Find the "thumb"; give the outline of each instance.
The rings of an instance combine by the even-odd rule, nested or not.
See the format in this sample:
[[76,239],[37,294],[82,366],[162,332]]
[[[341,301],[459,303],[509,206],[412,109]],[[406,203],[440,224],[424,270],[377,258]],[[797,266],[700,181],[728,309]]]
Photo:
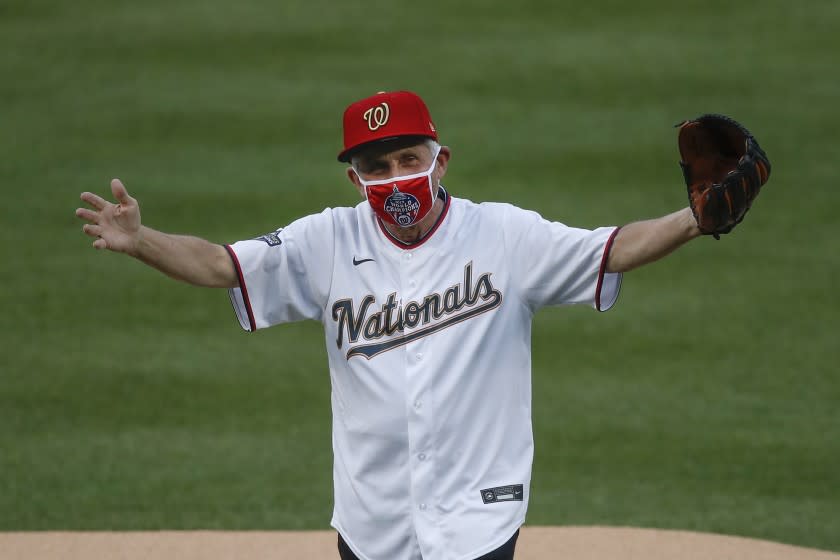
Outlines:
[[119,179],[116,178],[111,181],[111,189],[113,195],[120,204],[124,204],[127,205],[134,201],[129,195],[127,189]]

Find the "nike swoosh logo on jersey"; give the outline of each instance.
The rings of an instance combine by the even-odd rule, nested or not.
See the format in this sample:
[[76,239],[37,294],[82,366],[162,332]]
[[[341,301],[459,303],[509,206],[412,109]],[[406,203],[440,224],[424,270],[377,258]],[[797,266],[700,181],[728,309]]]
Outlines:
[[353,265],[356,266],[366,262],[372,262],[375,260],[371,258],[361,259],[359,260],[354,257],[353,260]]

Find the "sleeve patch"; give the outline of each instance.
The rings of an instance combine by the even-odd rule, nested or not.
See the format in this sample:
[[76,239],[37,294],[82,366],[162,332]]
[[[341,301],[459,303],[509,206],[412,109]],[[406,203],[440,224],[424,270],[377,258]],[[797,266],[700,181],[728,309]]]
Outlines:
[[282,244],[282,240],[280,239],[279,234],[283,228],[279,229],[256,238],[256,240],[262,241],[271,246],[278,246]]

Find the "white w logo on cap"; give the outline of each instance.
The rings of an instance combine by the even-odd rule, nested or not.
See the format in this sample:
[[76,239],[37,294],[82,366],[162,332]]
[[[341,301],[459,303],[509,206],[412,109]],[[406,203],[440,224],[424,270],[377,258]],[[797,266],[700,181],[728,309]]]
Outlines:
[[387,123],[389,118],[390,112],[387,102],[383,102],[378,105],[369,109],[363,113],[363,117],[366,121],[369,129],[372,131],[376,130]]

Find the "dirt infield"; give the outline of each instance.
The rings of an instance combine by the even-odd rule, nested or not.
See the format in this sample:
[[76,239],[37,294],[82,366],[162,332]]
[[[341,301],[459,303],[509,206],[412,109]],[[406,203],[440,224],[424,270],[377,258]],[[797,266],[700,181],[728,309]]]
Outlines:
[[[102,558],[113,560],[276,560],[280,559],[337,560],[335,533],[330,531],[304,532],[265,532],[166,531],[160,532],[50,532],[0,533],[0,560],[76,560]],[[745,538],[680,531],[605,527],[523,527],[517,547],[516,560],[575,559],[580,560],[840,560],[840,554]]]

